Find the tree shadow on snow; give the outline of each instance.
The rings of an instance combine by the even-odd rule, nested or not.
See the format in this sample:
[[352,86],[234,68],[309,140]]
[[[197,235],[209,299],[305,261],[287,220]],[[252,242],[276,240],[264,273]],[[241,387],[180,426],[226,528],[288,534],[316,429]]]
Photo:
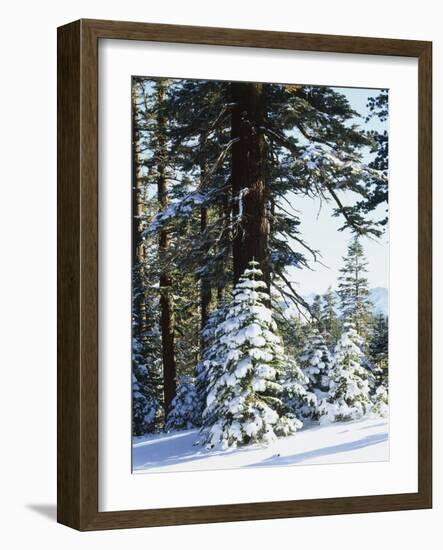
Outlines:
[[192,431],[179,432],[171,434],[166,434],[162,437],[155,438],[144,441],[137,442],[133,447],[133,465],[134,471],[141,470],[148,468],[162,467],[205,458],[204,452],[202,448],[195,444],[198,440],[199,433],[197,429]]
[[[145,473],[149,470],[193,462],[219,456],[228,456],[232,454],[240,452],[240,448],[234,448],[221,450],[207,449],[197,443],[200,437],[199,429],[175,432],[161,436],[135,442],[133,445],[133,469],[134,473]],[[248,447],[242,447],[241,451],[242,457],[247,453],[253,453],[260,450],[262,446],[256,445]],[[216,469],[224,469],[224,466],[217,466]],[[214,467],[208,467],[207,469],[211,469]],[[236,468],[239,466],[232,466]]]
[[287,456],[273,456],[256,463],[248,465],[248,467],[255,467],[287,465],[294,465],[301,462],[326,456],[340,453],[344,453],[385,442],[389,435],[385,433],[380,434],[374,434],[357,441],[349,442],[344,443],[323,448],[315,449],[311,451],[298,453]]
[[[159,437],[136,442],[133,446],[133,470],[135,473],[150,469],[162,468],[168,466],[182,464],[201,460],[221,454],[225,456],[238,451],[236,448],[217,451],[207,449],[198,443],[200,436],[199,430],[188,430],[181,432],[176,432]],[[251,447],[250,451],[257,450]]]
[[382,422],[380,423],[367,426],[360,427],[359,430],[366,430],[374,428],[383,427],[387,426],[386,425],[386,422]]

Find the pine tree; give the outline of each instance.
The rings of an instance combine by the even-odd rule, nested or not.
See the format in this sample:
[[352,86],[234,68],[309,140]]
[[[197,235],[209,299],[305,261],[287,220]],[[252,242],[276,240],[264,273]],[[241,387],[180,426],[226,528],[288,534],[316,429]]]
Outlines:
[[[370,130],[369,135],[372,140],[372,153],[375,153],[375,158],[367,165],[384,176],[368,183],[367,196],[366,200],[357,204],[357,206],[364,215],[381,204],[388,203],[388,180],[389,154],[389,139],[387,130],[380,131],[374,130]],[[388,119],[389,103],[389,91],[384,89],[375,97],[370,97],[367,106],[369,110],[369,115],[365,118],[368,123],[372,118],[377,117],[379,121],[384,122]],[[388,211],[386,207],[385,211],[386,217],[380,221],[380,226],[385,226],[388,221]]]
[[[318,254],[303,239],[297,212],[287,210],[286,199],[288,193],[331,201],[335,206],[335,215],[344,217],[344,226],[359,235],[382,233],[378,223],[364,216],[374,207],[368,206],[366,198],[387,176],[363,162],[363,148],[374,144],[373,138],[355,124],[357,113],[352,110],[346,97],[332,88],[294,85],[238,83],[181,80],[173,82],[167,105],[171,120],[174,163],[180,171],[191,175],[194,190],[184,196],[171,215],[161,219],[161,224],[168,224],[174,216],[189,219],[191,210],[217,212],[213,223],[204,220],[199,238],[192,250],[183,249],[183,263],[197,270],[201,279],[205,306],[208,294],[204,284],[209,278],[221,292],[225,287],[230,270],[235,283],[252,256],[259,262],[267,284],[280,280],[286,284],[280,290],[297,305],[306,305],[284,273],[287,266],[304,267],[308,265],[307,253],[315,260]],[[349,190],[362,198],[357,205],[345,205],[338,194]],[[201,178],[202,159],[206,163],[205,178]],[[297,248],[288,243],[298,242]]]
[[133,299],[132,320],[132,425],[133,435],[143,435],[158,430],[161,426],[163,420],[162,397],[163,386],[162,377],[162,368],[160,356],[161,352],[161,342],[156,311],[158,303],[154,296],[148,296],[146,280],[143,265],[136,264],[133,269],[133,282],[132,293]]
[[361,350],[361,339],[351,322],[344,326],[344,331],[335,349],[333,367],[330,372],[330,387],[328,397],[320,404],[321,422],[356,420],[367,414],[371,408],[370,390],[371,378],[371,372],[362,366],[363,354]]
[[[179,218],[180,222],[176,229],[177,234],[182,234],[186,231],[185,226],[197,225],[200,231],[193,236],[191,247],[189,239],[182,240],[177,262],[180,268],[193,273],[200,281],[201,329],[204,325],[209,314],[212,289],[217,289],[218,298],[232,281],[232,203],[228,181],[230,169],[229,152],[232,146],[229,134],[230,109],[227,102],[229,84],[224,82],[185,80],[175,80],[170,85],[167,106],[168,112],[172,122],[170,126],[171,154],[177,167],[177,174],[186,173],[192,186],[181,194],[182,184],[177,185],[173,192],[175,196],[175,207],[170,216],[159,220],[163,224],[170,224]],[[195,224],[194,213],[199,217]]]
[[208,393],[208,386],[211,373],[218,368],[218,350],[216,334],[218,325],[222,323],[227,313],[227,309],[225,304],[220,304],[220,307],[212,312],[209,316],[201,336],[201,341],[205,341],[205,346],[203,350],[201,359],[197,364],[195,371],[195,381],[196,393],[198,400],[197,407],[197,411],[194,416],[197,425],[201,426],[203,413],[206,406],[206,402]]
[[321,317],[322,325],[324,330],[323,335],[327,346],[331,349],[336,345],[341,334],[341,330],[340,321],[337,315],[336,308],[337,299],[335,293],[330,286],[327,291],[323,296],[321,312]]
[[275,320],[282,338],[286,354],[288,356],[298,361],[305,344],[306,336],[303,323],[299,316],[289,309],[288,310],[287,305],[277,300],[272,300],[272,307]]
[[[142,363],[134,359],[132,377],[132,435],[137,436],[144,435],[155,431],[159,429],[161,420],[161,402],[158,400],[154,382],[152,377],[153,369]],[[137,349],[136,344],[133,349]]]
[[387,417],[389,412],[389,398],[388,375],[388,319],[384,314],[380,313],[376,318],[373,327],[369,348],[369,359],[375,381],[374,386],[374,391],[372,397],[373,405],[372,414],[376,416]]
[[265,283],[270,292],[270,270],[269,247],[270,225],[268,206],[268,193],[266,183],[266,170],[267,144],[263,130],[265,122],[265,85],[261,83],[232,82],[230,86],[231,120],[231,137],[232,141],[231,172],[232,195],[236,200],[233,205],[233,217],[238,220],[238,227],[233,236],[233,253],[234,283],[235,285],[254,257],[263,273]]
[[[289,203],[307,196],[335,203],[335,215],[344,217],[344,226],[357,234],[380,234],[383,222],[374,222],[370,212],[387,197],[385,164],[364,162],[366,149],[370,145],[381,159],[383,151],[378,146],[381,142],[356,125],[357,116],[344,95],[332,88],[292,85],[240,83],[209,81],[148,79],[135,77],[134,82],[134,171],[136,178],[133,195],[134,220],[133,231],[154,247],[155,276],[150,279],[160,290],[155,293],[146,291],[146,276],[141,284],[145,296],[153,297],[154,316],[161,325],[165,373],[164,396],[158,396],[158,387],[155,383],[156,399],[170,411],[175,393],[176,377],[195,377],[196,392],[202,403],[206,401],[210,373],[214,374],[217,364],[216,345],[203,337],[213,311],[231,294],[234,285],[253,256],[259,263],[267,289],[279,289],[280,299],[291,300],[297,309],[306,305],[285,273],[288,266],[305,267],[319,254],[303,239],[302,220]],[[281,399],[297,410],[304,401],[297,384],[304,387],[297,363],[287,362],[279,383],[285,386]],[[297,362],[301,346],[300,324],[282,323],[274,317],[280,331],[284,330],[284,347]],[[338,336],[329,336],[321,309],[318,321],[327,343],[335,343]],[[360,201],[350,205],[344,203],[348,190]],[[148,204],[157,214],[152,222],[145,213]],[[136,383],[133,395],[139,395],[143,384]],[[146,314],[141,311],[142,324],[146,324]],[[294,390],[289,398],[290,378]],[[147,359],[145,350],[139,354]]]
[[158,326],[158,294],[152,289],[152,281],[156,276],[156,270],[152,268],[151,261],[156,251],[141,238],[146,225],[146,221],[151,215],[145,199],[147,190],[142,151],[143,131],[143,123],[140,116],[139,107],[142,100],[144,90],[139,80],[135,77],[132,82],[132,130],[133,134],[132,183],[133,188],[132,197],[132,254],[133,258],[132,279],[132,429],[133,435],[142,435],[159,429],[163,421],[162,405],[163,397],[162,366],[159,358],[161,351],[161,342]]
[[[163,227],[159,231],[159,260],[161,264],[160,279],[160,323],[162,338],[163,373],[164,383],[164,398],[165,418],[169,414],[177,387],[177,370],[175,352],[175,332],[174,309],[172,290],[172,278],[169,263],[169,255],[170,239],[168,229]],[[156,83],[156,119],[155,142],[155,158],[157,177],[157,187],[158,201],[161,211],[165,211],[169,205],[167,170],[167,121],[165,109],[166,89],[166,82],[159,79]]]
[[177,393],[172,403],[170,412],[167,419],[165,428],[167,431],[176,430],[183,430],[192,429],[200,426],[201,419],[200,415],[199,398],[196,389],[195,382],[191,377],[183,376],[179,381],[177,388]]
[[362,345],[365,346],[367,342],[371,317],[371,305],[369,297],[368,279],[364,276],[367,271],[367,262],[365,258],[363,248],[357,236],[351,240],[348,249],[347,257],[343,258],[344,264],[340,270],[339,285],[339,289],[338,293],[340,297],[341,303],[342,316],[345,323],[352,323],[362,340]]
[[319,330],[321,333],[323,330],[321,319],[322,301],[322,297],[318,294],[316,294],[312,302],[310,310],[312,318],[312,322],[316,323]]
[[387,317],[381,312],[376,318],[373,325],[369,346],[369,359],[373,368],[377,387],[382,384],[386,385],[388,374],[388,324]]
[[380,417],[387,417],[389,414],[389,401],[388,388],[387,383],[379,386],[372,397],[373,405],[371,411],[371,416]]
[[319,396],[314,392],[307,389],[310,386],[308,377],[305,375],[295,359],[287,357],[286,362],[285,371],[282,378],[283,392],[282,399],[290,412],[300,419],[318,419],[318,414]]
[[271,295],[271,306],[278,331],[281,335],[286,357],[286,364],[282,378],[283,392],[283,400],[289,410],[299,418],[312,418],[313,414],[317,406],[317,400],[316,395],[308,391],[309,380],[303,372],[299,365],[299,359],[306,343],[306,327],[302,322],[299,315],[295,314],[286,301],[282,300],[279,292],[274,291]]
[[315,325],[311,325],[308,331],[305,346],[299,360],[302,370],[308,380],[308,390],[312,392],[318,391],[323,392],[328,391],[329,387],[329,372],[331,365],[331,357],[323,337]]
[[198,283],[194,277],[186,272],[182,273],[174,270],[174,291],[173,295],[174,301],[175,332],[174,336],[176,367],[179,378],[184,375],[193,378],[195,374],[195,365],[199,362],[201,350],[200,333],[200,312],[197,306],[200,297],[199,292]]
[[281,383],[286,361],[282,344],[272,312],[266,305],[269,301],[266,284],[263,280],[263,273],[258,267],[258,263],[252,260],[235,287],[232,301],[226,308],[226,314],[223,322],[219,324],[215,332],[215,339],[211,352],[213,363],[209,366],[206,407],[203,414],[203,442],[209,447],[219,446],[223,448],[257,442],[269,443],[277,437],[294,433],[302,424],[295,416],[288,411],[282,400],[283,388]]

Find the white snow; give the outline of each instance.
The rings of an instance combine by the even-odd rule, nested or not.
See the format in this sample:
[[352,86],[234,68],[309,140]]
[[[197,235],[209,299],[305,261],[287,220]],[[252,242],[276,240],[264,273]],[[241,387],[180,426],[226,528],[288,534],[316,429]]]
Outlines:
[[236,368],[234,374],[236,378],[241,378],[245,377],[247,373],[252,367],[253,366],[250,357],[247,357],[243,359],[238,363]]
[[252,323],[243,329],[246,337],[249,338],[254,338],[259,336],[262,334],[262,330],[260,326],[256,323]]
[[222,450],[208,450],[198,445],[199,431],[194,429],[164,434],[153,435],[142,438],[134,438],[133,447],[133,473],[167,472],[273,466],[385,461],[389,461],[388,423],[386,419],[377,418],[367,419],[350,422],[340,422],[322,426],[308,426],[291,436],[279,439],[266,446],[253,445],[241,448]]

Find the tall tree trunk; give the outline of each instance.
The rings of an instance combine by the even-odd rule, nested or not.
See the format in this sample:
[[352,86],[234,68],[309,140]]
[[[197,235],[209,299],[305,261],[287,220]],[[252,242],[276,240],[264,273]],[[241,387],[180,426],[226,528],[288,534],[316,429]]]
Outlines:
[[[200,343],[200,355],[201,357],[206,346],[205,339],[203,335],[203,331],[207,323],[209,315],[209,310],[212,297],[212,291],[210,278],[207,273],[202,273],[200,280]],[[200,228],[201,242],[206,242],[205,235],[208,223],[208,209],[206,205],[202,205],[200,209]],[[207,167],[206,162],[202,162],[200,166],[200,174],[201,184],[203,191],[206,187]],[[204,259],[200,268],[204,269],[206,264],[206,259]]]
[[225,297],[225,288],[227,281],[225,276],[226,272],[229,268],[231,245],[231,235],[230,226],[231,220],[229,204],[230,203],[228,194],[226,191],[222,197],[219,206],[219,228],[222,235],[220,244],[222,251],[217,283],[217,304],[219,308],[223,304]]
[[134,283],[138,287],[133,299],[133,310],[137,318],[136,330],[133,335],[143,346],[142,355],[146,348],[147,320],[146,316],[145,287],[146,283],[145,276],[145,249],[142,239],[143,188],[139,141],[140,137],[140,133],[137,114],[138,110],[139,88],[140,83],[133,77],[132,84],[132,218],[132,262],[134,278]]
[[133,218],[132,231],[132,246],[133,264],[140,260],[142,244],[141,235],[142,196],[142,184],[140,160],[139,141],[140,134],[137,121],[138,81],[133,77],[132,84],[132,214]]
[[265,180],[266,143],[261,129],[264,123],[263,84],[257,83],[231,83],[231,100],[233,104],[231,135],[233,139],[239,139],[232,147],[232,168],[231,173],[232,183],[234,224],[237,220],[233,243],[234,285],[253,258],[259,263],[266,283],[269,289],[270,283],[270,273],[268,244],[269,236],[269,218],[267,210],[267,194]]
[[[203,331],[207,323],[209,313],[209,309],[212,297],[212,293],[211,284],[209,278],[206,274],[202,274],[200,281],[200,297],[201,329],[201,352],[203,352],[205,348],[205,340],[203,335]],[[202,206],[200,210],[200,231],[202,235],[206,232],[208,212],[206,206]]]
[[[172,279],[168,265],[169,239],[167,229],[163,228],[159,233],[160,281],[160,325],[162,341],[162,350],[164,385],[164,400],[165,418],[169,414],[173,400],[176,395],[177,380],[174,339],[174,315],[172,293]],[[168,186],[166,174],[167,154],[166,131],[166,116],[163,110],[163,105],[165,97],[165,84],[161,81],[157,81],[157,147],[156,154],[158,178],[158,198],[160,210],[166,209],[168,205]]]

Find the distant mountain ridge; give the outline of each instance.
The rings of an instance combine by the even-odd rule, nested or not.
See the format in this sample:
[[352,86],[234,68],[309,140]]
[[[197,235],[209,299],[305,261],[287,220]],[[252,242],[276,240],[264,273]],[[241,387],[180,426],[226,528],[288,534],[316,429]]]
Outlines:
[[385,316],[389,314],[389,293],[387,288],[381,287],[376,287],[370,290],[370,300],[373,305],[373,313],[377,314],[382,312]]

